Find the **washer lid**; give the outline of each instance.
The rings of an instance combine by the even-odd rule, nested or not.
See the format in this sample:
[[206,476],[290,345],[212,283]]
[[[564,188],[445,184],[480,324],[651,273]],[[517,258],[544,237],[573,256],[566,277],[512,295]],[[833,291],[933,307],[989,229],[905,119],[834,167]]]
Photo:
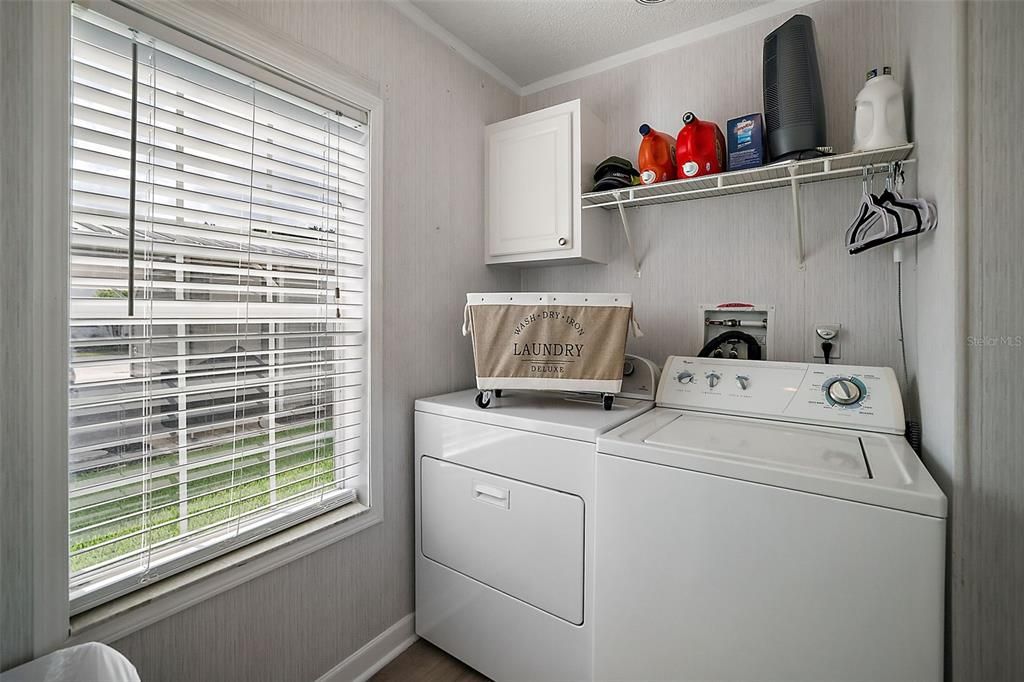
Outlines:
[[871,473],[866,461],[860,437],[854,434],[803,430],[791,425],[767,422],[742,422],[734,420],[726,424],[721,417],[685,413],[647,437],[644,442],[652,445],[673,448],[681,448],[710,455],[733,458],[761,464],[851,478],[870,479]]
[[502,398],[493,397],[487,410],[477,407],[474,400],[478,392],[476,388],[415,401],[415,411],[423,412],[587,442],[594,443],[598,436],[651,409],[654,402],[644,400],[616,397],[611,411],[603,410],[601,395],[543,391],[505,390]]
[[[711,414],[658,407],[600,436],[597,442],[598,453],[781,488],[942,518],[946,517],[946,498],[906,440],[900,436],[743,417]],[[642,496],[643,490],[632,491]]]

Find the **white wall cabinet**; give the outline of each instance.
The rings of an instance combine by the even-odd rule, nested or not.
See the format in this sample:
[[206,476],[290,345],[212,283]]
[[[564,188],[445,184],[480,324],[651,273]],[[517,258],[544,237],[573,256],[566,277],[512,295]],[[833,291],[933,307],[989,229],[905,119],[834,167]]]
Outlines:
[[581,194],[591,188],[595,166],[604,158],[605,133],[604,124],[576,100],[490,125],[486,129],[486,264],[547,265],[555,263],[593,262],[606,263],[608,259],[609,215],[604,211],[581,211]]

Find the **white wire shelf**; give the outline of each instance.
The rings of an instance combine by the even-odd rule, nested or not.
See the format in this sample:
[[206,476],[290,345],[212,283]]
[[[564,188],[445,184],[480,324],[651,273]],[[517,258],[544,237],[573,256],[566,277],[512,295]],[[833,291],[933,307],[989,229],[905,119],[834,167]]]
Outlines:
[[873,167],[877,170],[885,170],[890,162],[907,160],[914,147],[913,143],[879,150],[846,153],[833,156],[779,164],[688,179],[668,181],[651,185],[641,185],[620,189],[582,194],[583,209],[600,208],[612,210],[620,206],[629,207],[678,202],[789,186],[794,178],[801,184],[861,175],[863,167]]
[[809,182],[818,182],[862,175],[865,171],[888,171],[891,163],[898,161],[911,165],[915,161],[908,158],[913,150],[913,143],[865,152],[852,152],[829,157],[784,163],[713,175],[599,191],[591,191],[583,196],[583,209],[618,209],[636,276],[640,276],[640,261],[635,248],[626,209],[740,194],[779,187],[790,187],[793,198],[793,239],[797,256],[797,269],[804,269],[804,236],[803,221],[800,214],[800,185]]
[[790,188],[792,192],[794,215],[794,239],[796,243],[797,267],[803,269],[804,256],[799,199],[799,186],[803,184],[859,176],[867,169],[875,171],[886,171],[891,163],[901,161],[910,165],[916,161],[908,158],[915,146],[911,143],[895,147],[861,152],[852,152],[825,157],[770,165],[757,168],[619,189],[582,194],[582,209],[618,210],[632,255],[637,276],[640,277],[640,262],[634,250],[625,208],[638,208],[650,205],[671,203],[779,188]]

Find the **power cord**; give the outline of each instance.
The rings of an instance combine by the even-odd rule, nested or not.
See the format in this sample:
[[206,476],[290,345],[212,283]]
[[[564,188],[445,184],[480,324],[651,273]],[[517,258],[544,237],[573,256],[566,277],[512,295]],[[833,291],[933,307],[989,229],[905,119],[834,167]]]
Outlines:
[[[902,253],[896,251],[894,255],[897,266],[897,300],[899,339],[905,390],[909,390],[910,384],[905,341],[902,293]],[[922,427],[920,422],[913,420],[906,420],[905,437],[915,452],[920,456],[922,445]]]
[[821,325],[814,330],[821,342],[820,346],[825,364],[830,364],[832,352],[834,347],[833,342],[839,334],[839,325]]
[[902,366],[904,377],[904,384],[907,390],[909,390],[909,376],[905,342],[904,337],[904,322],[902,292],[902,262],[897,260],[897,279],[898,309],[899,341],[901,350]]

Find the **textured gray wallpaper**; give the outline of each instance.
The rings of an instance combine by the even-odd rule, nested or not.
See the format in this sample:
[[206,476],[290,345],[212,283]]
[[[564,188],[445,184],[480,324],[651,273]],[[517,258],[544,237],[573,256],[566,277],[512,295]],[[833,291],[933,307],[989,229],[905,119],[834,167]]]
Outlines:
[[1024,107],[1024,83],[1020,77],[1024,61],[1024,2],[971,2],[968,7],[968,181],[968,337],[955,340],[967,344],[968,376],[968,450],[958,469],[954,505],[953,680],[1011,681],[1024,679],[1024,513],[1024,425],[1021,384],[1024,373],[1024,194],[1021,183],[1024,160],[1020,147],[1020,114]]
[[[21,454],[28,451],[28,435],[17,421],[24,415],[16,414],[11,397],[22,386],[25,376],[19,371],[15,337],[24,338],[26,308],[11,296],[17,282],[26,278],[28,263],[17,255],[29,248],[24,235],[14,228],[31,214],[29,178],[17,172],[18,164],[13,161],[29,158],[29,139],[12,124],[27,115],[28,104],[25,99],[4,97],[0,110],[0,275],[0,336],[4,340],[0,364],[0,474],[0,500],[3,504],[0,520],[0,671],[32,657],[33,594],[21,580],[32,573],[30,501],[32,488],[31,460]],[[31,32],[31,10],[28,2],[5,2],[0,5],[0,85],[3,92],[26,92],[29,88],[30,72],[25,61]]]

